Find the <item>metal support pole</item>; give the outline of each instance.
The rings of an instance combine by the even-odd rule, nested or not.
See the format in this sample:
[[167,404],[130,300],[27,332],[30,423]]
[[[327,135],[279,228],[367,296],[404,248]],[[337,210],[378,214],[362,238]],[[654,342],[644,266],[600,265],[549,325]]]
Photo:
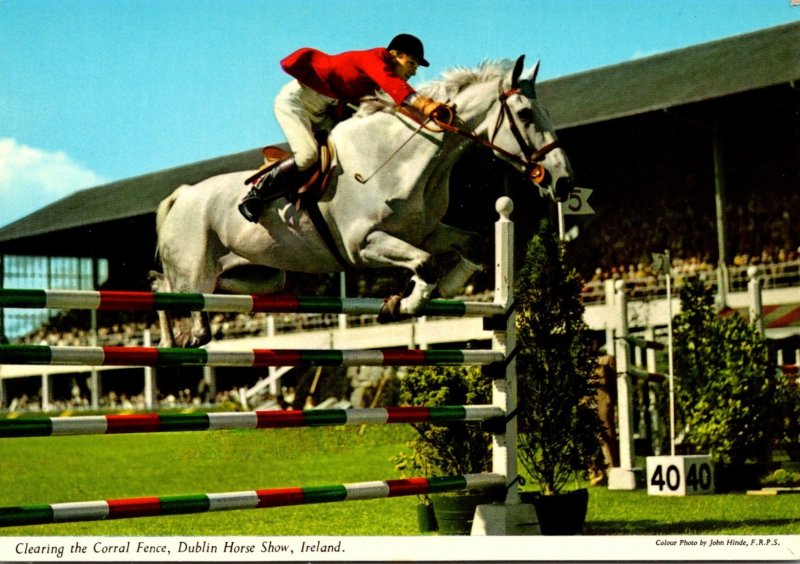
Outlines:
[[[155,404],[154,394],[155,390],[155,368],[148,366],[144,368],[144,392],[145,404],[148,409],[152,409]],[[143,336],[143,340],[144,346],[148,347],[151,346],[151,334],[149,329],[145,329]]]
[[43,373],[41,377],[42,389],[40,401],[40,407],[42,411],[46,411],[50,410],[52,399],[52,393],[50,377],[49,373]]
[[[272,397],[278,397],[280,390],[280,379],[276,377],[277,371],[277,367],[268,367],[269,392]],[[271,338],[276,335],[275,314],[269,314],[266,319],[266,334],[267,338]],[[216,382],[214,382],[214,397],[216,396]]]
[[[203,366],[203,377],[205,382],[210,404],[214,404],[216,401],[217,390],[216,379],[216,368],[209,366]],[[270,367],[270,373],[271,375],[276,368],[274,367]],[[272,387],[274,383],[269,386]]]
[[101,387],[101,380],[99,370],[94,366],[90,372],[89,384],[91,399],[91,405],[92,409],[99,409],[100,405]]
[[716,222],[717,230],[718,254],[718,282],[717,305],[721,309],[727,306],[728,300],[729,277],[727,267],[725,215],[725,198],[726,186],[724,153],[723,144],[719,129],[715,128],[713,132],[713,154],[715,189]]
[[[340,294],[340,298],[344,300],[347,296],[346,287],[346,274],[343,270],[339,275]],[[347,314],[341,313],[338,317],[338,325],[340,331],[345,331],[347,328]]]
[[747,271],[748,277],[749,315],[750,323],[754,325],[761,336],[765,336],[765,326],[763,313],[761,287],[761,281],[759,277],[759,269],[755,266],[750,266]]
[[617,400],[620,464],[619,468],[611,468],[609,472],[609,490],[632,490],[636,489],[635,475],[633,469],[634,445],[633,436],[633,392],[628,367],[630,360],[630,345],[627,339],[628,335],[627,300],[624,281],[618,280],[616,284],[615,304],[617,311],[617,329],[615,341],[615,353],[617,373]]

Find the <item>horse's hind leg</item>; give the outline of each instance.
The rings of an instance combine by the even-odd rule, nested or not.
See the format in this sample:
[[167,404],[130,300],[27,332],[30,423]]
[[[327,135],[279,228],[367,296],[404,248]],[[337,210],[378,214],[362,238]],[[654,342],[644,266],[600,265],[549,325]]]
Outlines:
[[387,322],[392,321],[416,314],[422,310],[431,298],[436,286],[435,278],[434,259],[430,254],[410,244],[384,232],[377,231],[370,234],[366,240],[366,244],[360,252],[360,256],[366,265],[372,267],[386,266],[407,268],[413,272],[412,281],[414,286],[406,297],[397,296],[391,296],[377,318],[379,322]]
[[439,295],[444,298],[450,298],[457,295],[476,272],[483,270],[482,259],[481,255],[484,247],[481,237],[476,233],[440,223],[435,230],[427,237],[422,246],[426,250],[438,259],[443,255],[457,255],[457,261],[439,278],[438,287]]
[[[211,341],[211,329],[207,313],[203,312],[191,312],[192,327],[189,332],[181,330],[176,334],[173,329],[175,320],[169,311],[159,310],[158,314],[161,337],[159,343],[159,347],[198,347]],[[150,271],[151,289],[155,292],[171,292],[171,286],[166,276],[154,271]]]
[[[158,314],[160,333],[160,338],[159,347],[175,347],[175,339],[173,331],[173,320],[171,315],[168,311],[160,310],[156,313]],[[169,291],[168,282],[163,274],[155,271],[150,271],[149,275],[151,288],[153,292],[165,292]]]
[[[169,291],[188,293],[209,293],[213,292],[217,273],[208,257],[191,264],[176,265],[174,262],[170,263],[162,256],[162,262],[165,267],[165,274],[168,284]],[[194,310],[191,314],[191,326],[188,330],[184,327],[180,328],[178,332],[174,334],[174,346],[189,348],[199,347],[210,342],[212,335],[208,313]],[[169,315],[164,313],[165,319],[169,319]]]

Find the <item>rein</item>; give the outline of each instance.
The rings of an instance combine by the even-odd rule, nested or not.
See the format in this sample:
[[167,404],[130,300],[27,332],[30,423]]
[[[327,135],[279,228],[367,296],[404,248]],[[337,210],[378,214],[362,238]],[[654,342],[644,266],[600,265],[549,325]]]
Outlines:
[[[426,122],[422,122],[411,134],[405,141],[401,144],[384,160],[382,164],[375,169],[371,174],[365,178],[359,173],[354,173],[354,177],[360,184],[365,184],[398,154],[422,129],[426,127]],[[404,113],[410,117],[413,117],[415,121],[419,121],[407,111],[403,110]]]
[[[524,167],[526,175],[530,177],[533,182],[538,184],[544,180],[547,174],[546,170],[540,163],[548,153],[559,147],[561,143],[557,140],[537,149],[526,141],[516,121],[507,100],[512,96],[519,93],[521,89],[514,87],[506,91],[501,91],[498,97],[501,107],[495,127],[489,140],[479,137],[473,133],[451,125],[437,122],[440,127],[468,138],[502,155],[511,161],[518,163]],[[498,133],[503,122],[507,117],[510,129],[524,155],[524,159],[495,144],[494,140]]]
[[[356,181],[364,184],[368,181],[394,157],[415,136],[423,129],[435,132],[448,132],[461,136],[485,147],[522,166],[527,176],[535,183],[541,183],[546,177],[547,171],[540,163],[548,153],[559,147],[561,143],[557,140],[537,149],[526,141],[508,104],[508,98],[520,92],[520,88],[512,88],[506,91],[501,91],[498,99],[501,104],[501,110],[490,139],[485,138],[463,127],[463,122],[457,122],[453,111],[449,110],[447,121],[433,116],[421,121],[418,113],[409,110],[401,106],[396,108],[396,111],[420,124],[405,141],[374,171],[366,179],[359,173],[355,174]],[[509,122],[509,127],[519,146],[522,151],[524,158],[495,144],[494,140],[498,133],[503,122],[507,118]],[[433,129],[428,124],[432,122],[439,129]]]

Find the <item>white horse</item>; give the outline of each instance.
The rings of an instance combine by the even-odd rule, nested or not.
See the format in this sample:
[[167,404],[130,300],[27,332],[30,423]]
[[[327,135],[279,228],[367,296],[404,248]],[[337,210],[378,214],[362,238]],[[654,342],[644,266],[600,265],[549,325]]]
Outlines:
[[[515,61],[485,62],[475,69],[456,68],[445,73],[441,79],[419,89],[420,93],[453,104],[457,109],[458,127],[441,124],[426,127],[388,106],[364,103],[357,115],[338,124],[330,133],[336,152],[334,177],[318,204],[340,257],[327,246],[305,209],[299,211],[283,197],[266,205],[259,223],[247,222],[236,209],[247,189],[244,182],[254,171],[224,174],[178,188],[159,205],[157,215],[158,250],[164,271],[153,286],[156,291],[188,292],[275,293],[285,285],[285,272],[327,273],[352,268],[404,267],[410,271],[414,287],[405,295],[388,298],[382,320],[389,320],[419,313],[436,291],[443,297],[453,297],[480,267],[477,251],[481,244],[477,234],[440,223],[448,207],[449,173],[465,147],[474,142],[484,143],[553,197],[564,198],[572,188],[572,170],[534,88],[538,64],[521,80],[524,56]],[[212,339],[207,315],[192,311],[192,327],[173,336],[170,318],[161,311],[162,346],[201,346]]]

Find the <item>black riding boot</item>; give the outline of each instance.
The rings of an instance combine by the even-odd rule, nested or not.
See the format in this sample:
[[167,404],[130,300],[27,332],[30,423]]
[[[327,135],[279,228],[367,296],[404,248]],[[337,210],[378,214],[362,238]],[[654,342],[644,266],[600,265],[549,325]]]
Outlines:
[[288,157],[275,166],[259,180],[257,184],[250,189],[238,207],[241,214],[249,221],[254,223],[258,222],[265,204],[268,200],[281,195],[291,187],[292,183],[298,176],[294,157]]

